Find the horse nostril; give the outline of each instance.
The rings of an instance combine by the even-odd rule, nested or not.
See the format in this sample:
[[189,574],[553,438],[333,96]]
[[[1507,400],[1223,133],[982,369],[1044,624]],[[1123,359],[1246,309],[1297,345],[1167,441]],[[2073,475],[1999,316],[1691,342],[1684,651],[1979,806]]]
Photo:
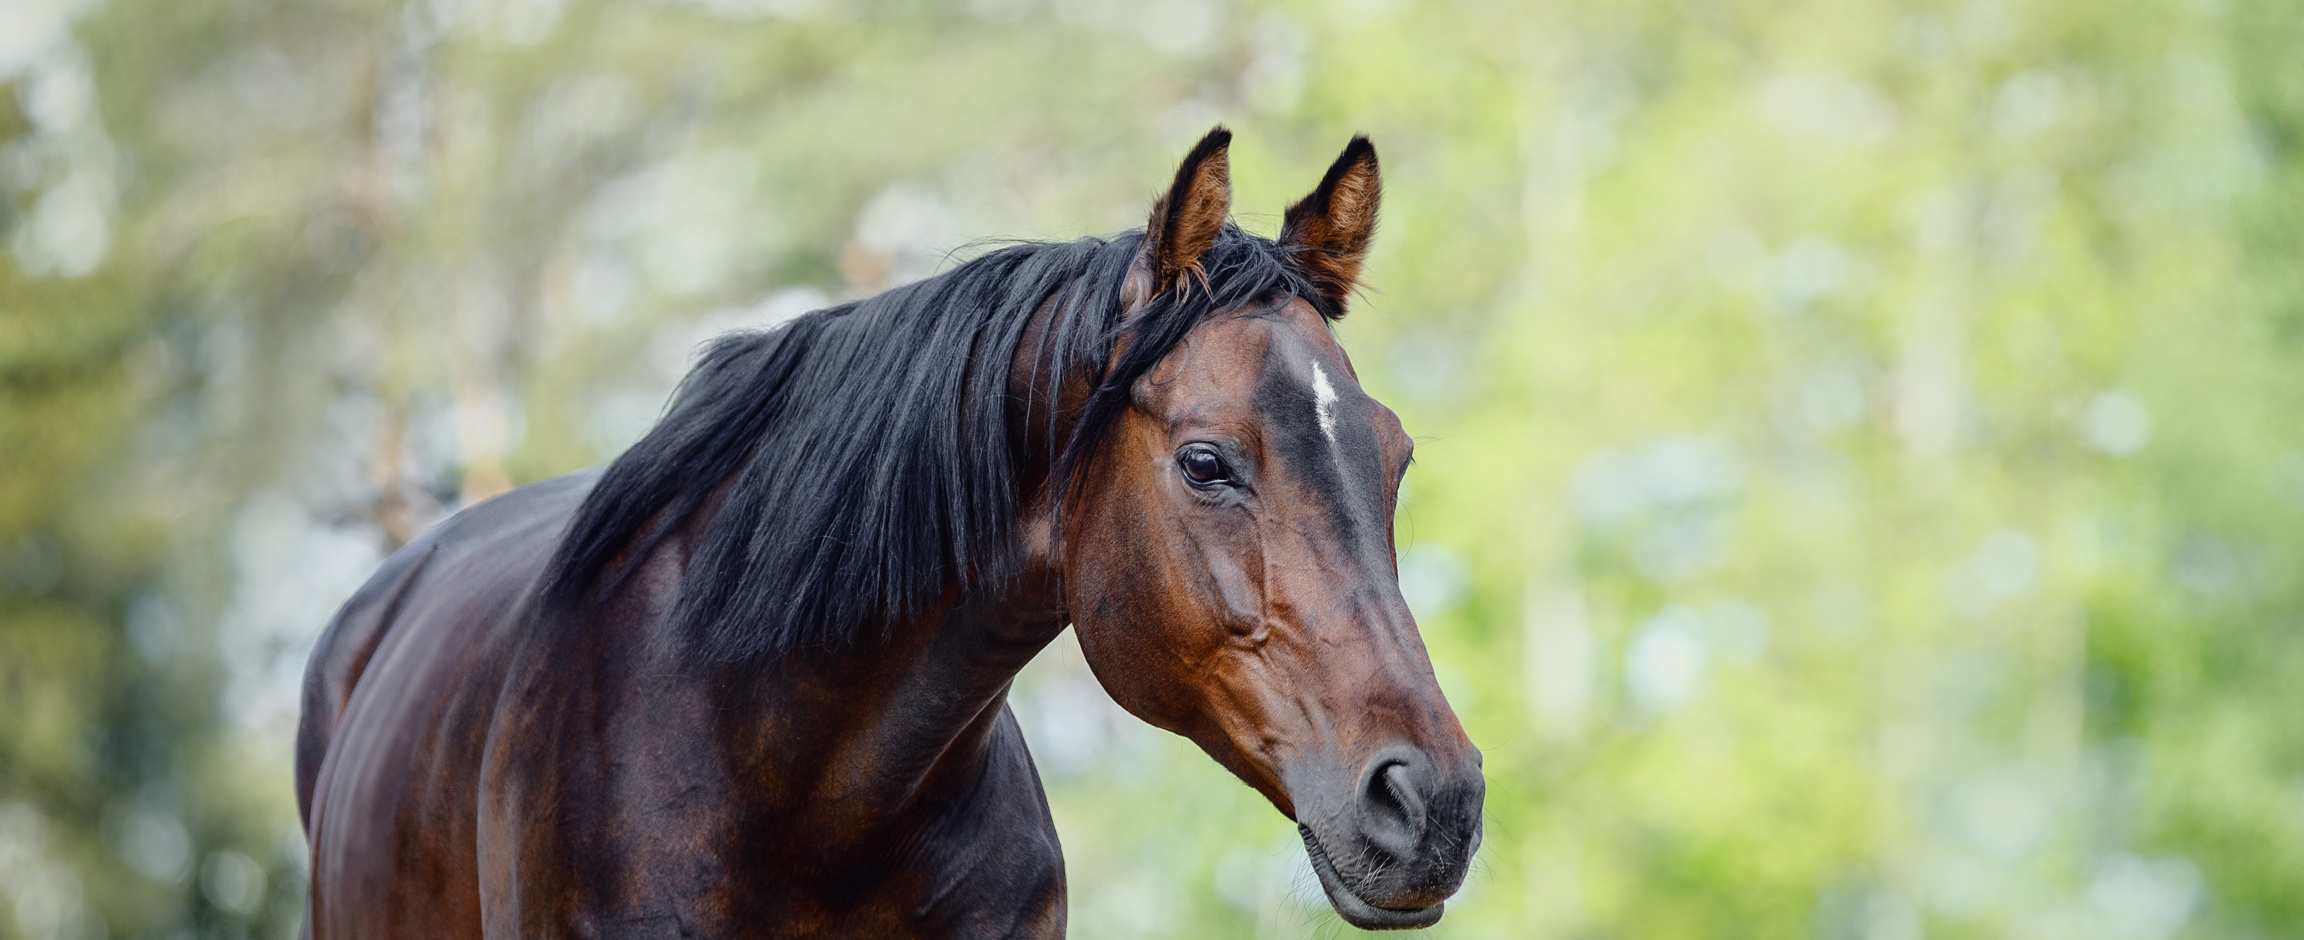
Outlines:
[[1394,764],[1386,770],[1383,776],[1387,791],[1402,809],[1408,820],[1411,829],[1420,835],[1425,825],[1427,815],[1425,803],[1414,782],[1406,764]]
[[1412,855],[1423,834],[1428,815],[1425,799],[1416,783],[1413,771],[1405,761],[1390,760],[1365,778],[1361,796],[1364,834],[1379,846],[1399,856]]

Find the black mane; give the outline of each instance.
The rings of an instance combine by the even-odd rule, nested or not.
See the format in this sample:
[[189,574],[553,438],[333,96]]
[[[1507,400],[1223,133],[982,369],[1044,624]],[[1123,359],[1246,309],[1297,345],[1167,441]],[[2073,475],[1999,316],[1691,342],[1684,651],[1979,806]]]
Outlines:
[[[1012,574],[1025,455],[1008,425],[1010,366],[1033,314],[1053,300],[1030,387],[1041,396],[1084,378],[1094,389],[1053,469],[1049,486],[1066,486],[1128,403],[1129,386],[1175,347],[1192,327],[1222,309],[1287,296],[1301,297],[1333,316],[1313,285],[1275,243],[1227,224],[1195,276],[1121,323],[1121,288],[1144,236],[1012,245],[933,277],[866,299],[814,312],[772,331],[732,333],[712,342],[655,428],[608,466],[571,523],[549,568],[546,602],[570,607],[613,590],[662,541],[723,494],[689,562],[672,623],[711,658],[739,663],[848,640],[870,623],[890,624],[925,612],[944,592],[996,586]],[[1108,375],[1104,368],[1122,334],[1133,338]]]

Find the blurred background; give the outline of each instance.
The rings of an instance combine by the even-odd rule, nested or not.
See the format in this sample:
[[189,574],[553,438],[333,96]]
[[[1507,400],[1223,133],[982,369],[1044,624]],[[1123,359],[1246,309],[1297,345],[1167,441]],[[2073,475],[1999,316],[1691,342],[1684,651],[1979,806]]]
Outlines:
[[[2304,6],[2275,0],[1626,0],[965,0],[4,0],[0,24],[0,938],[292,936],[305,879],[289,756],[303,656],[327,617],[386,553],[475,499],[608,459],[645,431],[700,341],[937,272],[997,237],[1068,238],[1137,226],[1186,146],[1219,120],[1233,126],[1238,219],[1268,234],[1355,130],[1380,145],[1388,190],[1366,296],[1338,328],[1363,380],[1421,441],[1399,522],[1402,578],[1447,692],[1488,759],[1488,836],[1473,877],[1435,937],[2268,938],[2304,936],[2304,493]],[[1046,778],[1068,857],[1075,936],[1273,938],[1351,934],[1321,903],[1290,824],[1190,746],[1110,706],[1067,635],[1022,677],[1014,700]]]

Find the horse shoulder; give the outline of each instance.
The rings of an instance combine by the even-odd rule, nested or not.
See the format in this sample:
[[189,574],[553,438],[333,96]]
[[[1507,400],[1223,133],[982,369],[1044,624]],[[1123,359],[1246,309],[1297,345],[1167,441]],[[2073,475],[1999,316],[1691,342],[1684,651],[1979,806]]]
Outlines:
[[[469,840],[458,850],[456,835],[472,828],[469,796],[478,779],[477,748],[499,687],[506,638],[519,636],[539,578],[569,518],[598,474],[587,472],[530,485],[469,508],[394,554],[339,612],[316,645],[306,673],[297,755],[297,790],[314,858],[314,935],[330,934],[331,921],[363,922],[374,916],[446,925],[438,915],[477,901]],[[399,845],[394,853],[374,853],[376,844]]]

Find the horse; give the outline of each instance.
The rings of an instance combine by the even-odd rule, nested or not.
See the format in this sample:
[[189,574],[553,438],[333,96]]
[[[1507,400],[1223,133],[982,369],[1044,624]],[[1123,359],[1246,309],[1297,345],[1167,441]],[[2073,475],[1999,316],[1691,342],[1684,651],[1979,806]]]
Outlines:
[[307,666],[295,762],[299,811],[310,842],[309,937],[1054,937],[1065,931],[1065,869],[1047,799],[1006,694],[1021,667],[1070,625],[1099,683],[1133,716],[1189,739],[1297,824],[1313,871],[1341,919],[1360,928],[1417,928],[1438,922],[1479,844],[1484,787],[1479,754],[1441,692],[1398,581],[1392,519],[1413,445],[1395,414],[1363,392],[1330,324],[1344,315],[1372,240],[1382,185],[1374,146],[1357,136],[1270,240],[1230,223],[1229,132],[1219,126],[1191,149],[1141,232],[1000,248],[930,278],[707,345],[651,432],[607,465],[527,485],[466,508],[389,557],[328,625]]

